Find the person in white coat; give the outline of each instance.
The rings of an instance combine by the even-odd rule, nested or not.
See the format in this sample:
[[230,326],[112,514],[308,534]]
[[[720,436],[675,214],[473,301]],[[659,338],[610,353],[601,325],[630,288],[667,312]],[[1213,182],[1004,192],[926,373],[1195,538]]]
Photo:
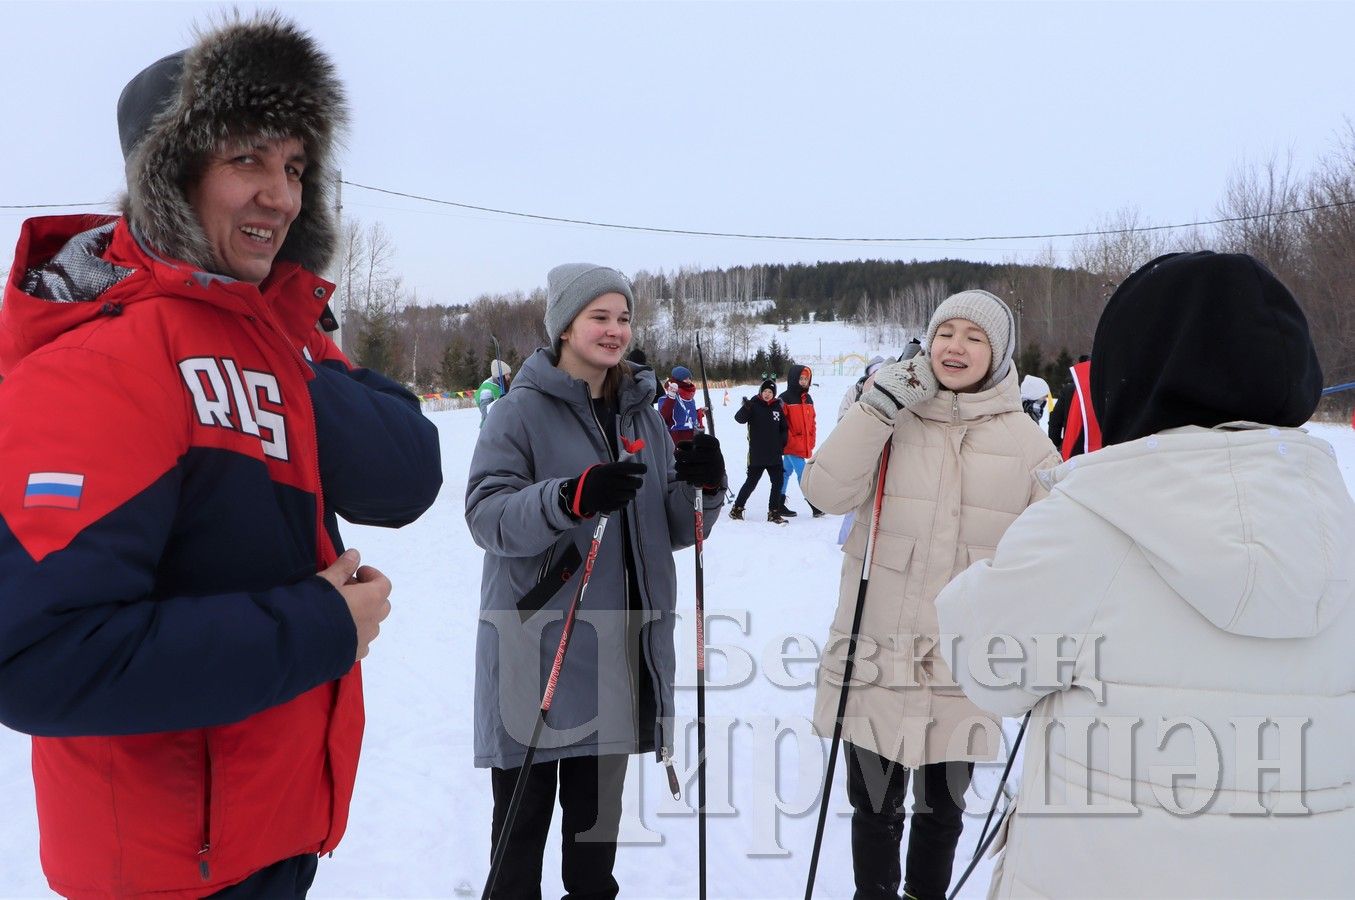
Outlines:
[[1003,849],[989,897],[1143,898],[1349,897],[1355,888],[1349,848],[1355,833],[1355,565],[1355,509],[1330,446],[1299,428],[1312,416],[1323,379],[1303,313],[1285,285],[1250,256],[1201,252],[1160,257],[1129,277],[1111,298],[1097,328],[1092,359],[1093,402],[1106,446],[1046,473],[1051,494],[1008,528],[992,559],[970,566],[936,600],[942,632],[954,643],[953,671],[968,696],[982,708],[1010,717],[1033,709],[1018,796],[995,844]]

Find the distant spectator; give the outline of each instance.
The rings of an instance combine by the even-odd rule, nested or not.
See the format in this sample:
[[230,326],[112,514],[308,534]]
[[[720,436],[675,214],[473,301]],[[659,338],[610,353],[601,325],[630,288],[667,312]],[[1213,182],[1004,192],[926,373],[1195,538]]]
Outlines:
[[[1068,436],[1068,423],[1070,411],[1075,407],[1080,409],[1089,408],[1090,404],[1079,400],[1073,372],[1081,365],[1087,374],[1084,380],[1089,384],[1090,362],[1091,356],[1081,354],[1076,365],[1069,370],[1070,377],[1061,389],[1054,407],[1050,413],[1048,425],[1048,435],[1065,459],[1083,452],[1084,442],[1080,439],[1082,435],[1082,415],[1081,411],[1074,419],[1072,437]],[[1065,437],[1069,439],[1068,453],[1064,451]]]
[[757,398],[744,398],[741,407],[735,414],[735,420],[748,426],[749,451],[746,481],[740,489],[730,514],[731,519],[742,519],[745,504],[765,471],[770,483],[768,521],[784,525],[785,519],[779,514],[784,501],[781,492],[783,471],[782,452],[789,434],[788,424],[783,403],[776,397],[775,382],[769,379],[763,382]]
[[[785,407],[789,426],[789,435],[783,457],[782,507],[780,511],[783,517],[792,517],[798,514],[785,506],[785,497],[791,475],[795,474],[798,481],[802,480],[806,460],[813,455],[816,444],[816,429],[814,404],[809,392],[812,381],[812,370],[806,366],[794,364],[789,369],[788,386],[780,398]],[[810,503],[810,509],[815,517],[823,516],[822,512]]]
[[1091,402],[1091,358],[1084,356],[1070,370],[1070,380],[1065,389],[1071,391],[1065,406],[1064,420],[1061,440],[1056,443],[1064,460],[1100,449],[1102,445],[1102,437],[1096,414]]
[[491,361],[490,368],[490,376],[480,386],[477,391],[477,405],[481,413],[481,426],[485,420],[490,405],[506,393],[509,388],[512,371],[511,367],[505,362],[496,359]]
[[664,386],[664,396],[659,402],[659,411],[668,427],[670,437],[675,444],[692,439],[697,430],[704,430],[704,411],[697,403],[695,398],[696,388],[691,379],[691,372],[686,366],[676,366]]
[[1021,393],[1023,410],[1038,424],[1043,417],[1050,392],[1048,383],[1043,379],[1028,373],[1021,382]]

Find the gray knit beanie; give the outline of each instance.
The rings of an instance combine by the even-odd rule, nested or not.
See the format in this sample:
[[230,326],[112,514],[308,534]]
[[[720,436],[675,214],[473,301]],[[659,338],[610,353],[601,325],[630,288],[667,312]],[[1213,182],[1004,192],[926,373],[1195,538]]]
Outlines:
[[553,351],[559,353],[559,336],[588,304],[601,295],[613,292],[622,294],[626,299],[628,311],[634,314],[634,298],[629,280],[617,270],[588,263],[571,263],[557,266],[548,272],[547,302],[544,322]]
[[1014,349],[1015,333],[1014,318],[1010,309],[1001,299],[989,292],[975,289],[961,292],[949,297],[938,306],[929,322],[926,339],[929,352],[937,330],[944,322],[958,318],[973,322],[986,333],[992,350],[992,358],[988,375],[979,385],[979,390],[986,390],[1001,382],[1010,370]]

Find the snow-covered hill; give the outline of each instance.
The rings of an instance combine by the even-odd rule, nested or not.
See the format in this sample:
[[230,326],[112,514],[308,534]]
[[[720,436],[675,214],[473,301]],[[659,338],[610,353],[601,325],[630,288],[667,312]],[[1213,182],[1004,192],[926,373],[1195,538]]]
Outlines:
[[[491,799],[488,773],[471,767],[471,717],[474,641],[482,553],[472,544],[463,520],[465,478],[480,416],[473,409],[430,414],[441,430],[445,484],[437,504],[420,522],[397,532],[346,526],[346,539],[392,578],[394,611],[365,664],[368,726],[349,832],[332,859],[323,860],[312,896],[378,898],[477,897],[488,867]],[[837,600],[839,516],[812,520],[796,486],[788,502],[803,513],[784,528],[759,521],[720,521],[705,551],[711,670],[707,703],[712,760],[710,770],[709,876],[711,897],[782,898],[802,896],[825,756],[824,743],[809,732],[815,662]],[[625,898],[696,897],[696,819],[686,800],[673,802],[653,757],[632,758],[618,874]],[[50,897],[39,866],[27,738],[0,728],[0,897]],[[777,333],[797,360],[815,365],[821,436],[830,430],[838,400],[859,374],[859,365],[835,374],[833,360],[874,354],[850,325],[826,323]],[[847,898],[852,892],[847,804],[839,765],[816,896]],[[679,712],[694,716],[692,603],[693,559],[691,550],[679,553],[680,604],[688,613],[679,629]],[[956,866],[969,858],[1000,769],[997,763],[978,772]],[[746,448],[746,430],[733,422],[734,404],[750,387],[732,389],[731,406],[716,408],[717,428],[737,487]],[[1350,428],[1316,425],[1312,430],[1335,445],[1349,486],[1355,485],[1355,435]],[[557,834],[548,848],[544,894],[560,896]],[[991,862],[984,861],[962,896],[984,897]],[[765,481],[748,504],[749,512],[766,508]],[[694,751],[694,737],[678,762],[687,765]]]

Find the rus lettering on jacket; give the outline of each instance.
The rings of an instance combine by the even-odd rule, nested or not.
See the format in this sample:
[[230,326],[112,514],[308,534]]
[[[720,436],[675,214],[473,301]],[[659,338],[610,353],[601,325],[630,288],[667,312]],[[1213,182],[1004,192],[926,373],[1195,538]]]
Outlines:
[[272,373],[239,368],[233,360],[210,357],[192,357],[180,361],[179,368],[193,400],[198,421],[204,426],[221,427],[241,432],[259,438],[265,455],[283,461],[289,459],[281,394],[277,378]]

